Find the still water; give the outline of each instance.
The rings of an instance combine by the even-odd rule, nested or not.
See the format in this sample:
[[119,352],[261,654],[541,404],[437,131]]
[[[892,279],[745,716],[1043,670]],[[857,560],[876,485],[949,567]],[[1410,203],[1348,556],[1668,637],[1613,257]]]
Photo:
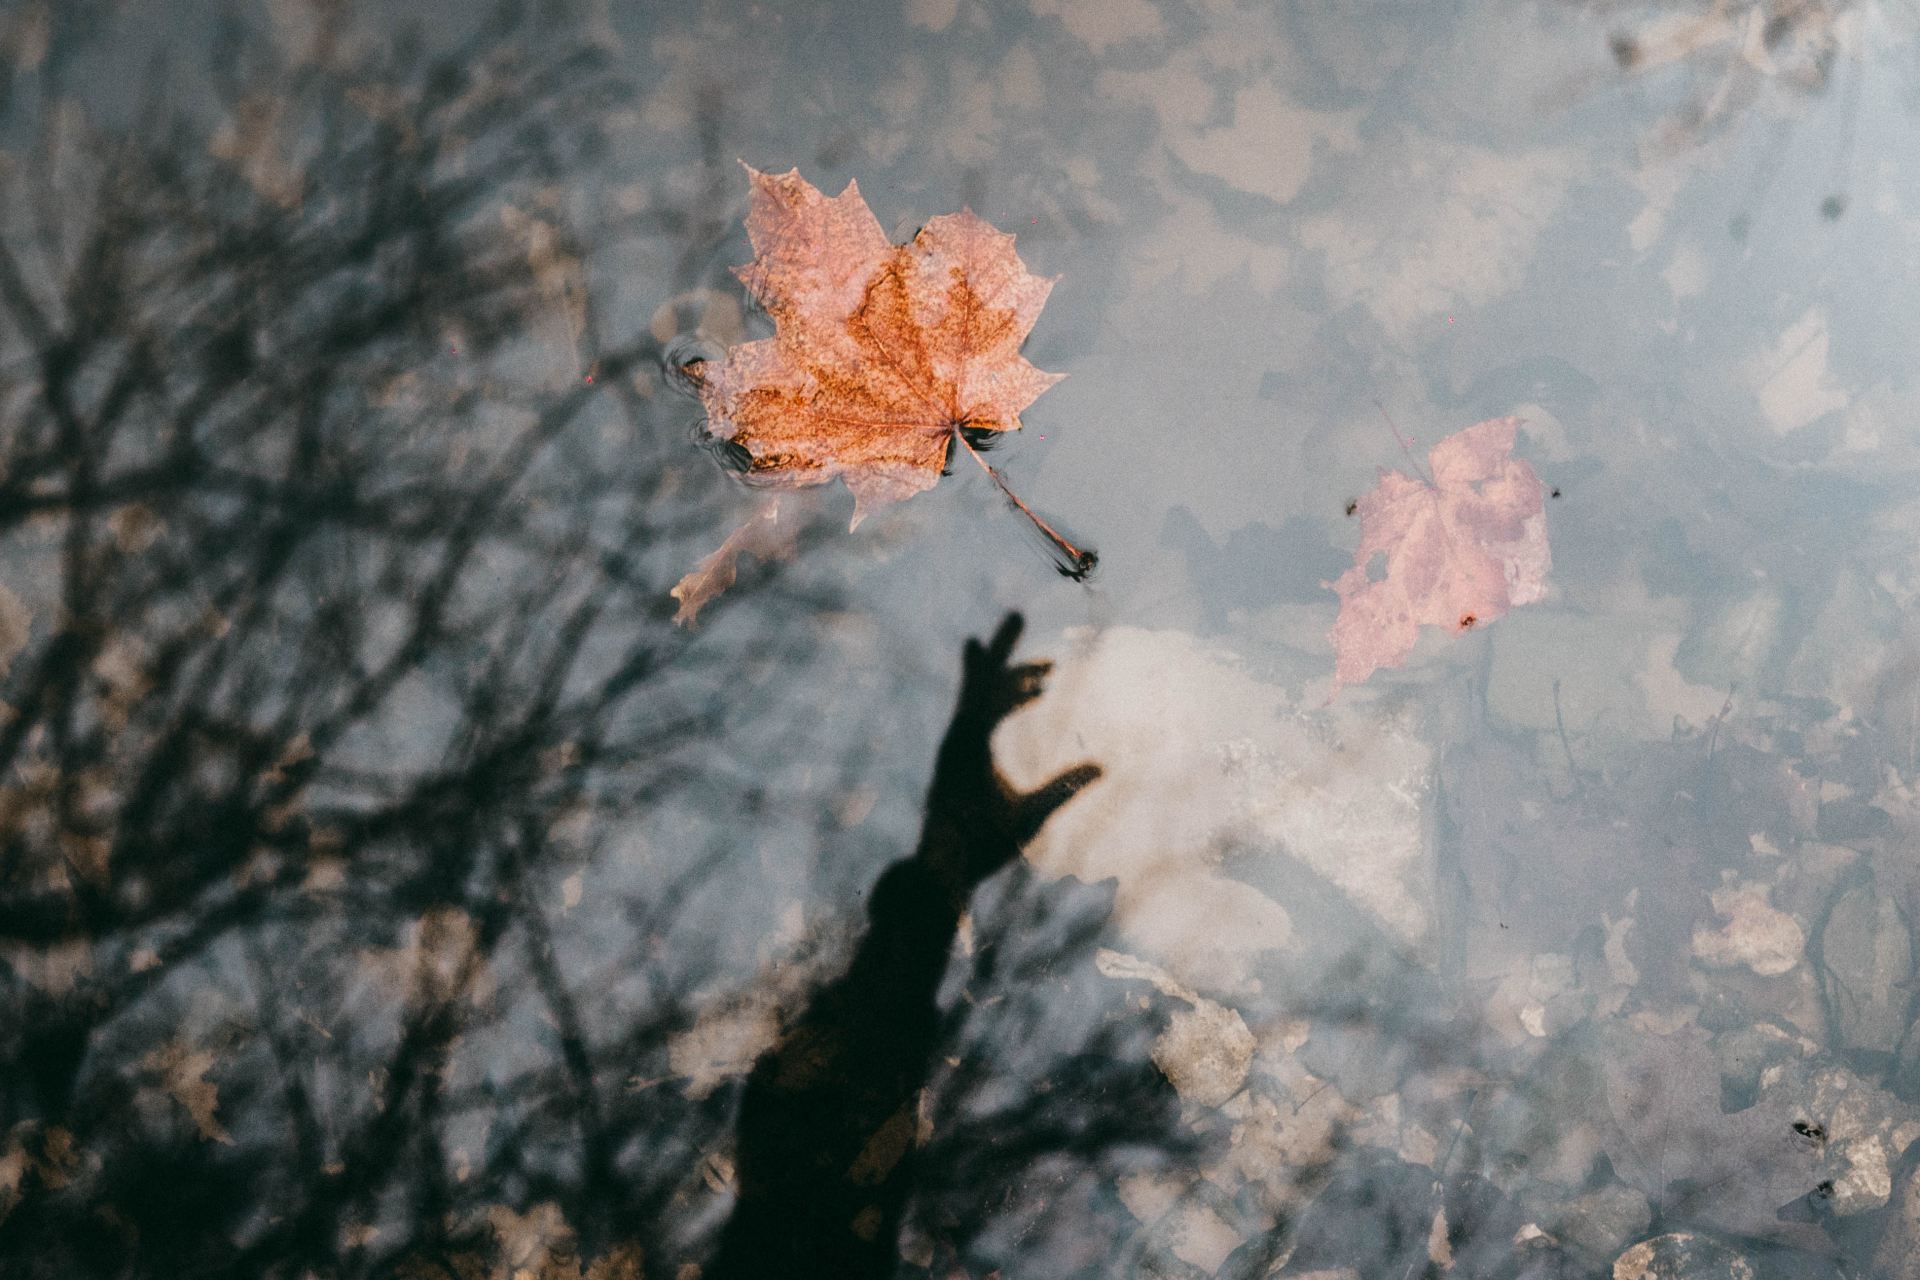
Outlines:
[[[1913,921],[1920,908],[1920,395],[1915,389],[1920,13],[1906,0],[1406,4],[1205,0],[900,0],[458,8],[28,0],[0,14],[0,1273],[34,1276],[631,1280],[643,1277],[1920,1276],[1920,1061]],[[730,268],[750,261],[746,165],[861,191],[890,241],[969,206],[1054,285],[1023,354],[1063,375],[990,455],[1009,487],[1101,562],[1074,582],[972,462],[852,530],[845,487],[818,489],[787,559],[756,562],[687,629],[668,590],[757,508],[711,438],[684,367],[775,330]],[[1336,690],[1329,638],[1369,489],[1460,429],[1508,414],[1541,485],[1552,562],[1543,597],[1460,632],[1428,627],[1407,662]]]

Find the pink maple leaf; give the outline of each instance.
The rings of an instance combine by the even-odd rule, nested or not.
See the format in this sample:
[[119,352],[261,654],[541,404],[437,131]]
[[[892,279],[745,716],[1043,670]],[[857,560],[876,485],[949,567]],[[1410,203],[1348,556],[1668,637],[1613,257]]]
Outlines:
[[[1520,418],[1507,417],[1480,422],[1438,442],[1429,453],[1432,483],[1383,467],[1376,487],[1357,502],[1363,533],[1351,567],[1329,586],[1341,596],[1341,609],[1329,635],[1336,653],[1335,688],[1365,681],[1377,668],[1401,665],[1414,647],[1421,624],[1447,627],[1457,633],[1488,623],[1511,607],[1540,599],[1551,563],[1544,514],[1545,488],[1531,466],[1510,456]],[[1376,577],[1368,571],[1377,556],[1385,559],[1385,575]]]

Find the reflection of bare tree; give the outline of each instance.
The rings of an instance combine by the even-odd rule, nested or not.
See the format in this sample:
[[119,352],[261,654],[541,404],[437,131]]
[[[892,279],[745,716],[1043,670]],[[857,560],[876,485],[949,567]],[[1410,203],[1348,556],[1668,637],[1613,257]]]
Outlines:
[[[552,18],[505,15],[453,49],[365,48],[335,15],[296,58],[235,26],[213,58],[214,109],[151,107],[129,133],[98,129],[60,102],[58,22],[34,95],[11,83],[9,109],[36,134],[8,172],[0,287],[0,659],[0,995],[0,1204],[6,1255],[39,1274],[280,1275],[368,1273],[412,1254],[424,1276],[477,1240],[535,1270],[566,1254],[613,1267],[661,1188],[617,1169],[623,1137],[645,1120],[612,1083],[658,1027],[593,1028],[555,958],[542,905],[557,879],[663,795],[721,777],[700,765],[734,653],[674,630],[666,588],[713,526],[703,459],[684,459],[683,409],[654,402],[658,340],[608,341],[588,281],[605,235],[564,185],[593,147],[595,108],[617,89],[595,58],[542,35]],[[456,1053],[491,1036],[516,1045],[514,1070],[473,1075]],[[642,936],[691,890],[679,873],[663,877],[634,923]],[[784,626],[753,641],[761,659],[808,644],[806,628]],[[800,601],[770,584],[755,608],[785,611]],[[507,972],[525,973],[511,1000],[493,995]],[[538,1207],[559,1197],[570,1221],[548,1222]]]

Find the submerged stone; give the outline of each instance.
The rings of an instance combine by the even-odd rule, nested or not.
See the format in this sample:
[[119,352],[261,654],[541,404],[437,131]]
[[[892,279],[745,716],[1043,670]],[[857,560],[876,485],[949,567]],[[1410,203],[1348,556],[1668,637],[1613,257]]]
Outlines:
[[1710,1237],[1690,1231],[1680,1231],[1645,1240],[1627,1249],[1616,1258],[1612,1271],[1613,1280],[1755,1280],[1754,1266],[1737,1250]]
[[1622,1247],[1645,1231],[1651,1223],[1651,1209],[1647,1196],[1630,1187],[1614,1184],[1584,1194],[1568,1202],[1553,1222],[1550,1232],[1572,1248],[1600,1257],[1613,1257]]
[[1114,926],[1125,947],[1199,989],[1244,993],[1269,953],[1344,952],[1369,935],[1380,948],[1422,957],[1432,952],[1437,894],[1432,861],[1434,751],[1407,712],[1374,709],[1355,697],[1329,707],[1303,704],[1285,687],[1255,676],[1232,653],[1178,632],[1115,627],[1100,633],[1068,632],[1045,698],[1011,716],[995,741],[995,759],[1017,785],[1036,785],[1069,764],[1093,758],[1106,770],[1102,779],[1048,824],[1024,854],[1041,875],[1117,881]]
[[1893,1054],[1907,1028],[1912,999],[1911,982],[1914,973],[1912,936],[1905,914],[1891,896],[1877,891],[1870,878],[1843,891],[1834,902],[1820,931],[1821,987],[1833,1033],[1846,1049],[1873,1054]]

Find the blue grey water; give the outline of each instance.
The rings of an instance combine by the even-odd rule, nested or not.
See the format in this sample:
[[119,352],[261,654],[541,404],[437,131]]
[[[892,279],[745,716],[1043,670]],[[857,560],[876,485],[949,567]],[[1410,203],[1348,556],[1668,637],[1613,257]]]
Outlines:
[[[634,1278],[729,1275],[768,1161],[887,1101],[826,1180],[872,1206],[844,1220],[753,1229],[859,1236],[875,1276],[1916,1276],[1920,1270],[1920,1060],[1912,923],[1920,907],[1920,460],[1915,383],[1920,13],[1906,0],[1723,0],[1694,4],[1010,0],[450,6],[30,2],[0,11],[0,1266],[9,1275]],[[788,561],[756,563],[687,630],[666,592],[755,507],[711,447],[675,362],[773,331],[729,268],[748,260],[745,164],[860,190],[893,239],[968,205],[1056,283],[1024,354],[1065,378],[990,455],[1022,498],[1101,556],[1076,583],[972,464],[848,532],[852,498],[833,485]],[[1508,414],[1543,484],[1552,563],[1545,596],[1336,692],[1329,632],[1360,527],[1348,504],[1460,428]],[[1020,792],[1087,761],[1102,771],[914,931],[875,886],[933,859],[952,809],[954,716]],[[1016,659],[1052,659],[1042,694],[960,712],[963,644],[1022,614]],[[826,1073],[827,1093],[780,1092],[795,1062]],[[917,1004],[894,979],[917,964],[939,980]]]

